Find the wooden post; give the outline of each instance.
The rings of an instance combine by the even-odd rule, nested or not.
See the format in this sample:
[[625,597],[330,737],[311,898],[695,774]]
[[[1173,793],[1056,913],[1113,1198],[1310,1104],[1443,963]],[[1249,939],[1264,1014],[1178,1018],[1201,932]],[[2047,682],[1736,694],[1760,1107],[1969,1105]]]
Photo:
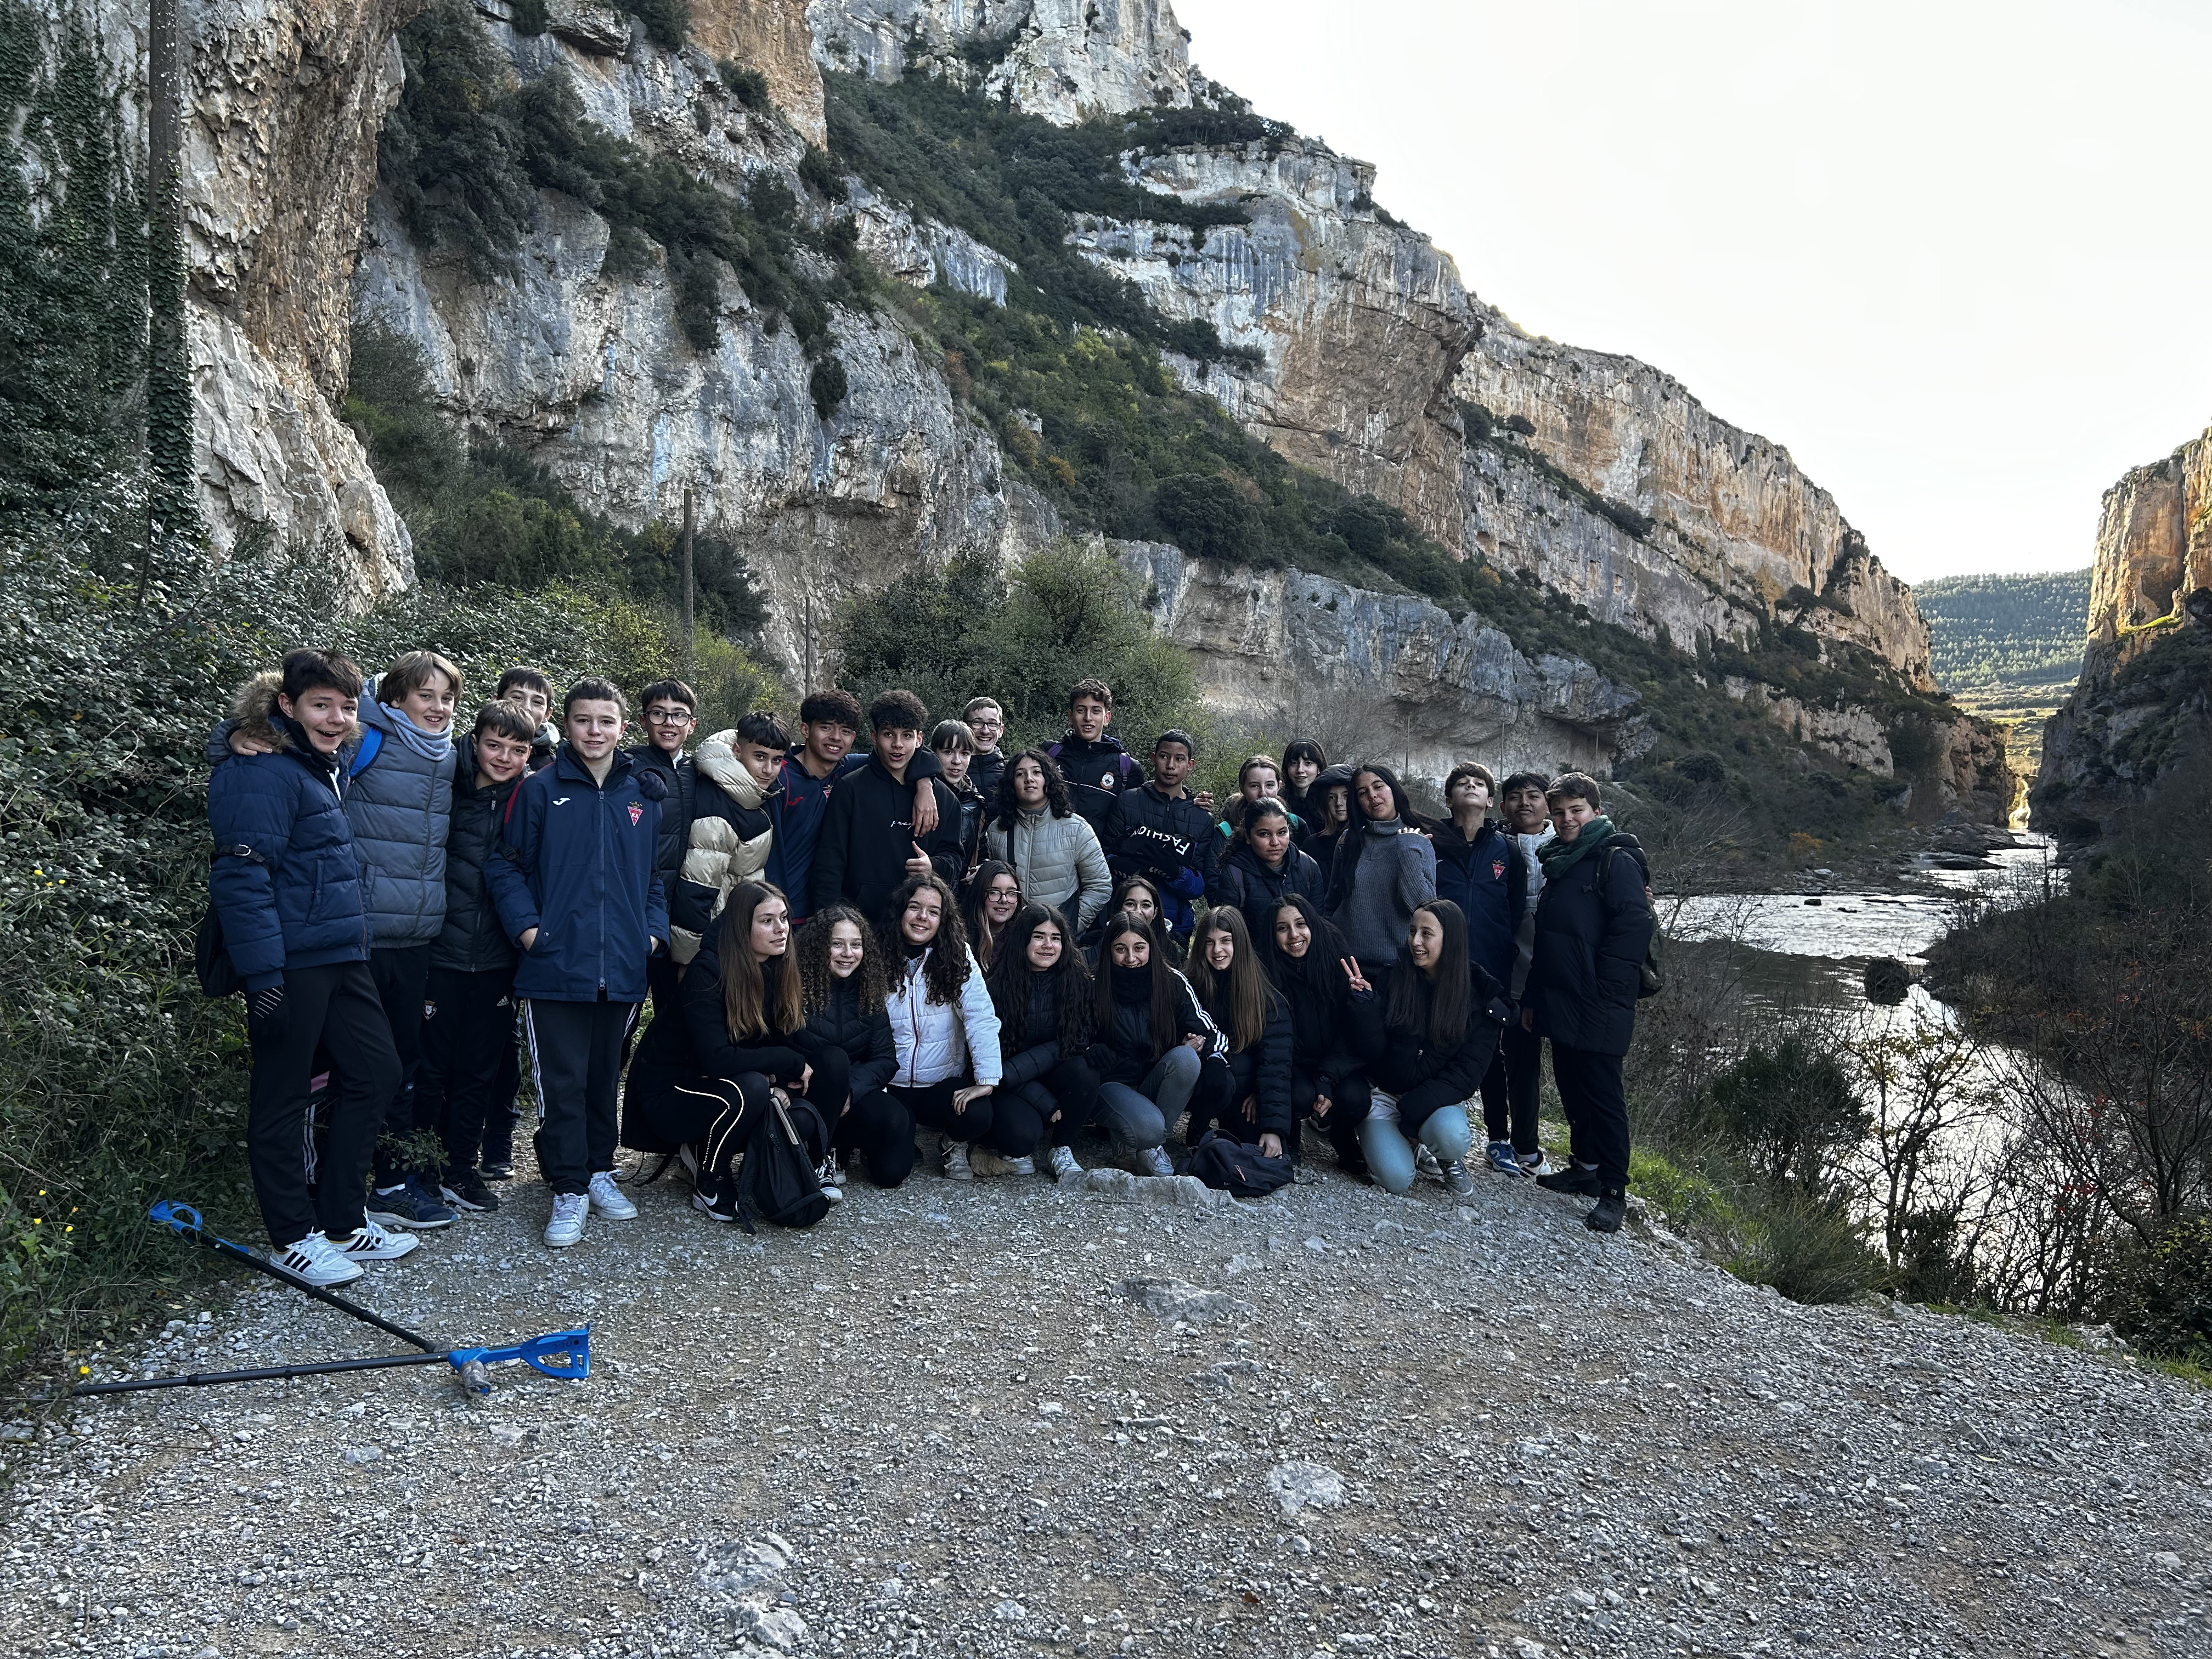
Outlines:
[[687,677],[692,673],[696,665],[695,634],[695,578],[694,558],[695,509],[693,488],[687,484],[684,494],[682,538],[682,659]]

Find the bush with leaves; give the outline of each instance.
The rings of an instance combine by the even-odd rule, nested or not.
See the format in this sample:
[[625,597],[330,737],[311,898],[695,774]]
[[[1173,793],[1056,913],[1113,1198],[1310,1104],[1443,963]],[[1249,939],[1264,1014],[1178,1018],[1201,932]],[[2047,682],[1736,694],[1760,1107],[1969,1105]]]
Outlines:
[[2112,1311],[2112,1322],[2122,1334],[2149,1353],[2212,1365],[2212,1216],[2197,1215],[2175,1221],[2160,1231],[2150,1244],[2132,1255],[2121,1273]]

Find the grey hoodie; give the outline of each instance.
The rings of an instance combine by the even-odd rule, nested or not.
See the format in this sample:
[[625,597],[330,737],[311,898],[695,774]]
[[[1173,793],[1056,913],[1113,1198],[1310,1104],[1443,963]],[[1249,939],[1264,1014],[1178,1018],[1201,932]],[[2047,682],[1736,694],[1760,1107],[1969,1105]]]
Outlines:
[[1538,833],[1513,833],[1510,836],[1526,866],[1528,875],[1525,908],[1516,931],[1516,957],[1510,988],[1510,995],[1517,1002],[1522,995],[1532,962],[1535,911],[1545,882],[1538,850],[1554,838],[1557,832],[1547,823]]

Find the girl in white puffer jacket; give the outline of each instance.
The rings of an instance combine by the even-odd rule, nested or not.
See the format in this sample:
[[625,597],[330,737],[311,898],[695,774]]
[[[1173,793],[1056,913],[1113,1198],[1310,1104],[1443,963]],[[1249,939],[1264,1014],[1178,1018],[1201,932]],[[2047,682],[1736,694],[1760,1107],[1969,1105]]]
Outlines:
[[967,945],[964,925],[951,891],[941,878],[933,876],[910,878],[896,891],[878,927],[878,942],[889,965],[890,988],[885,1004],[897,1051],[897,1070],[884,1091],[854,1103],[851,1137],[875,1184],[896,1188],[910,1174],[915,1162],[914,1133],[918,1125],[943,1130],[948,1139],[944,1172],[955,1180],[972,1177],[969,1146],[980,1141],[1010,1159],[1024,1156],[1033,1148],[1003,1146],[996,1136],[991,1095],[1002,1076],[999,1018],[982,971]]

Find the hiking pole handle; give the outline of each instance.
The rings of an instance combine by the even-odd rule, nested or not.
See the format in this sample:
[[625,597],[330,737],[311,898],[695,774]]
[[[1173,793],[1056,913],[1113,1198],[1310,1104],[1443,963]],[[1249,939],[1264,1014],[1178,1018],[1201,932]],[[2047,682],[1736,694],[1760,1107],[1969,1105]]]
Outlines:
[[442,1358],[444,1352],[435,1343],[357,1304],[296,1277],[270,1261],[204,1230],[200,1212],[188,1205],[164,1199],[150,1206],[149,1215],[156,1224],[168,1227],[179,1236],[269,1276],[301,1292],[413,1346],[432,1358]]

